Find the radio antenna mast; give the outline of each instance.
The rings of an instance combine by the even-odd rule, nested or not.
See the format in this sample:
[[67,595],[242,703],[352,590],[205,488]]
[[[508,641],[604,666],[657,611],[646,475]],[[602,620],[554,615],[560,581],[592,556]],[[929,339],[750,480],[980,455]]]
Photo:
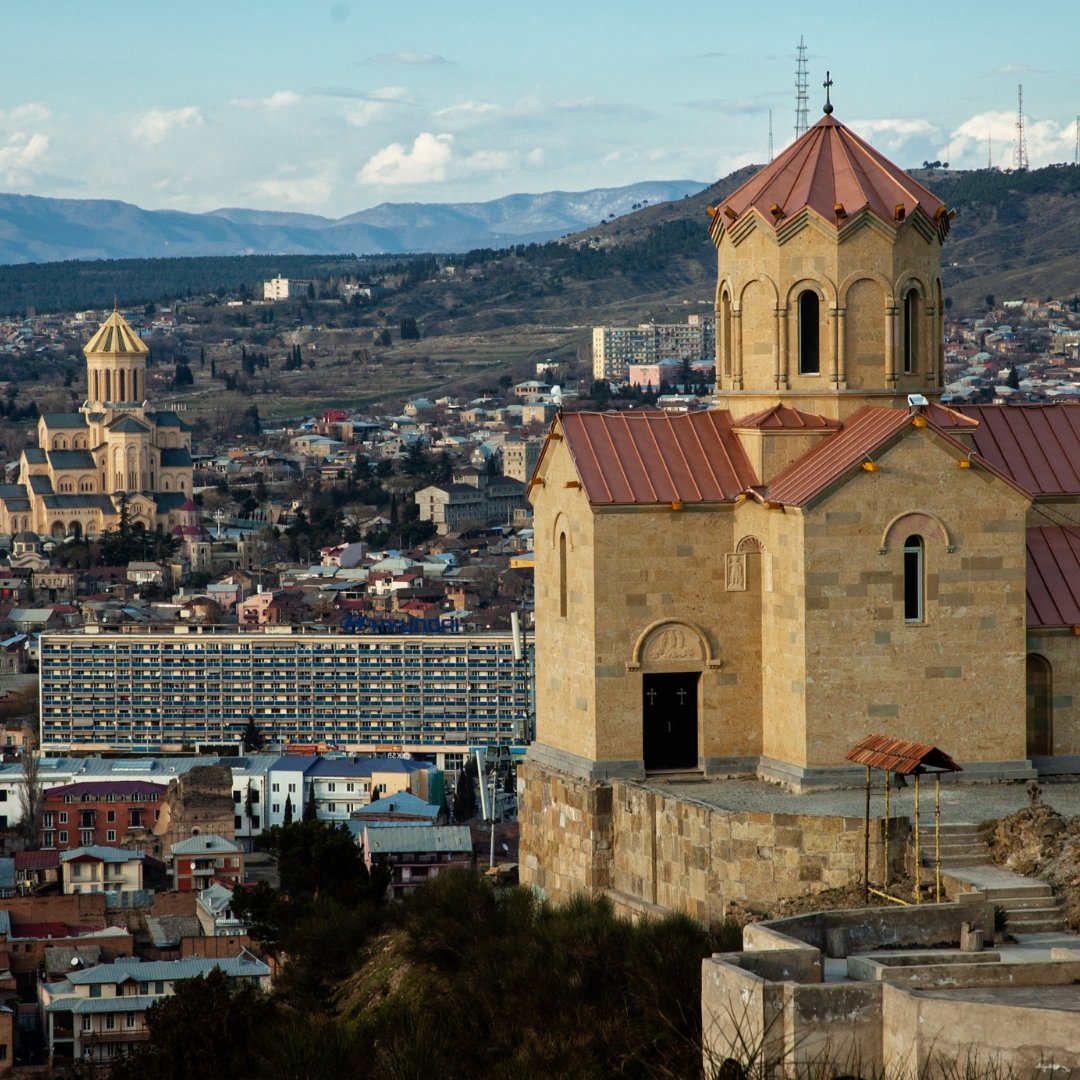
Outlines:
[[808,70],[805,44],[803,36],[800,36],[800,42],[797,48],[795,114],[795,134],[796,138],[804,134],[808,126]]
[[1013,165],[1015,171],[1027,171],[1029,167],[1024,121],[1023,104],[1023,92],[1022,83],[1018,87],[1018,100]]

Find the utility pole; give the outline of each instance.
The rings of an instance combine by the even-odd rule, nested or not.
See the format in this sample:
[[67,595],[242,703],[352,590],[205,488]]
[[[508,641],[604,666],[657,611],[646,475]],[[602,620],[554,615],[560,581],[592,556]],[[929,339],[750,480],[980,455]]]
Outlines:
[[795,138],[799,138],[808,128],[808,71],[806,49],[803,36],[800,36],[800,42],[797,48],[795,112]]

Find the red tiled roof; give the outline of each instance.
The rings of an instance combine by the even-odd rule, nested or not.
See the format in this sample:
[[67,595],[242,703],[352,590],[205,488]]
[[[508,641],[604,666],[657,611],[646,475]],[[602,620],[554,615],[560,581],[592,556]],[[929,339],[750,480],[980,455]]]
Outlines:
[[109,794],[122,796],[132,793],[138,793],[163,798],[167,791],[167,785],[136,779],[129,780],[95,781],[77,782],[50,788],[44,792],[44,798],[54,800],[58,798],[62,801],[64,796],[79,797],[86,793],[96,799],[105,799]]
[[725,410],[707,410],[682,414],[651,412],[563,413],[558,421],[587,497],[593,505],[687,503],[709,503],[729,501],[758,481],[744,451],[732,429],[731,414]]
[[[866,209],[892,228],[900,227],[895,208],[903,205],[905,218],[918,211],[930,220],[942,240],[950,224],[941,200],[831,116],[825,116],[806,133],[721,203],[713,220],[714,236],[748,210],[755,209],[778,230],[786,220],[805,208],[815,211],[823,220],[837,227]],[[845,214],[837,214],[835,207],[842,204]]]
[[779,403],[772,407],[734,420],[733,427],[737,429],[827,430],[840,428],[840,422],[833,418],[821,415],[808,413]]
[[972,433],[974,446],[981,456],[1033,495],[1080,494],[1080,404],[1063,404],[1000,406],[969,406],[959,411],[980,423]]
[[934,746],[899,739],[879,734],[871,734],[856,743],[844,757],[848,760],[871,767],[908,775],[924,772],[928,769],[945,772],[961,772],[961,768],[949,755]]
[[1029,628],[1056,628],[1080,625],[1080,528],[1054,527],[1032,527],[1027,529],[1027,624]]
[[59,869],[60,865],[59,850],[36,850],[34,851],[18,851],[14,853],[14,863],[16,871]]
[[936,402],[932,402],[925,406],[921,407],[921,413],[934,425],[945,430],[962,430],[973,429],[978,426],[978,421],[956,410],[951,409]]

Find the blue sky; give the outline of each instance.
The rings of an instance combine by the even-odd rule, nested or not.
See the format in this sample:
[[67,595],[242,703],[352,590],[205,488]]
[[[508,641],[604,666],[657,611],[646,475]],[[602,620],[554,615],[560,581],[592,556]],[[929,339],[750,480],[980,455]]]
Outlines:
[[456,0],[261,0],[190,0],[183,4],[57,0],[25,4],[8,0],[0,113],[0,190],[41,196],[122,199],[147,208],[204,211],[229,205],[340,216],[384,202],[480,201],[516,192],[588,189],[650,179],[714,179],[767,156],[770,108],[777,152],[793,137],[795,48],[804,35],[809,59],[811,123],[820,113],[826,68],[832,70],[836,116],[903,166],[946,158],[955,167],[985,167],[989,147],[996,165],[1011,165],[1018,83],[1023,83],[1030,164],[1073,161],[1080,88],[1077,21],[1063,2],[908,3],[900,6],[838,0],[826,4],[698,2]]

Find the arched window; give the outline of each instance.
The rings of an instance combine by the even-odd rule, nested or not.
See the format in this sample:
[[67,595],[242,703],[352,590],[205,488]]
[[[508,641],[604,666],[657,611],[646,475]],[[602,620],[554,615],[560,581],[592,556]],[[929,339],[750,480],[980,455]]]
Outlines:
[[925,598],[924,575],[924,546],[922,538],[917,535],[910,535],[905,541],[903,553],[904,601],[904,621],[910,623],[922,623],[925,618],[924,602]]
[[800,375],[820,375],[820,332],[819,319],[820,303],[818,295],[813,290],[805,290],[798,297],[798,369]]
[[118,395],[120,401],[127,401],[125,386],[125,373],[122,369],[118,374]]
[[1030,756],[1050,756],[1053,752],[1053,722],[1052,669],[1050,663],[1043,657],[1037,654],[1028,654],[1026,661],[1027,704],[1026,711],[1026,753]]
[[915,289],[911,289],[904,295],[903,304],[903,373],[908,374],[915,373],[917,367],[918,329],[917,307],[919,299],[919,294]]
[[559,613],[561,618],[566,618],[568,607],[567,572],[567,544],[566,535],[563,531],[559,536]]
[[730,377],[732,373],[732,337],[731,314],[731,303],[729,293],[724,289],[721,299],[721,332],[720,336],[722,369],[723,376]]

